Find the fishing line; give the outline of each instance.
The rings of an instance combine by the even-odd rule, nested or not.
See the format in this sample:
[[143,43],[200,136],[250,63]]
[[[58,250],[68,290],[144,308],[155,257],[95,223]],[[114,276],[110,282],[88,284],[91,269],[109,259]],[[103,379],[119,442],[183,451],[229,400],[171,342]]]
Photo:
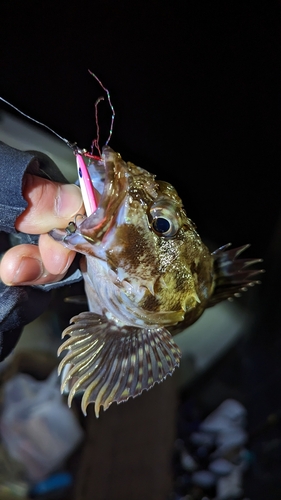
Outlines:
[[[102,156],[99,144],[99,135],[100,131],[98,117],[98,105],[105,97],[99,97],[95,103],[95,118],[97,133],[97,137],[92,142],[90,154],[86,149],[80,149],[77,145],[77,143],[71,143],[47,125],[39,121],[28,115],[5,99],[0,96],[0,100],[15,110],[24,117],[45,128],[65,143],[69,147],[70,147],[75,155],[80,188],[81,188],[82,196],[87,216],[91,215],[96,210],[98,202],[97,194],[94,187],[87,167],[83,157],[87,157],[91,161],[96,160],[100,161]],[[110,94],[96,75],[92,71],[88,70],[91,75],[95,78],[107,95],[108,102],[112,112],[109,135],[105,145],[108,145],[112,135],[114,119],[115,117],[115,111],[111,102]],[[97,149],[99,156],[94,156],[94,148]],[[67,230],[71,232],[72,227]]]
[[66,143],[66,145],[72,149],[73,149],[76,143],[73,144],[69,142],[66,138],[64,138],[55,131],[45,124],[28,115],[12,104],[11,103],[0,96],[0,100],[2,101],[6,104],[11,107],[19,113],[28,119],[45,128],[55,135],[56,136],[61,140]]
[[[100,101],[105,99],[101,97],[96,101],[95,106],[95,115],[97,130],[97,138],[93,141],[90,155],[85,149],[82,150],[77,147],[77,143],[72,143],[63,137],[50,127],[49,126],[30,116],[22,111],[14,105],[2,97],[0,95],[0,100],[12,108],[20,114],[26,118],[43,127],[49,131],[61,140],[76,153],[77,152],[87,157],[98,158],[93,155],[93,149],[95,146],[99,153],[100,158],[101,157],[101,153],[99,145],[99,129],[97,107]],[[105,143],[107,146],[112,136],[113,127],[115,116],[115,111],[113,105],[112,105],[109,91],[104,86],[97,76],[92,72],[88,70],[91,75],[96,79],[107,95],[108,102],[110,106],[112,113],[110,129],[108,138]]]

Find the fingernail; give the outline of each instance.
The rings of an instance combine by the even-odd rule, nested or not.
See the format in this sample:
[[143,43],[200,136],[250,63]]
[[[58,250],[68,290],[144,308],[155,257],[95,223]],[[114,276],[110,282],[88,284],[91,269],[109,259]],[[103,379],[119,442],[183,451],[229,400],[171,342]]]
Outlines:
[[39,279],[44,273],[44,268],[42,263],[40,260],[30,257],[22,256],[20,264],[12,280],[12,284],[17,284],[35,281]]
[[57,215],[62,218],[67,218],[71,219],[75,215],[80,212],[83,204],[81,193],[81,191],[79,187],[73,184],[65,184],[60,186],[58,195],[55,202],[55,206]]

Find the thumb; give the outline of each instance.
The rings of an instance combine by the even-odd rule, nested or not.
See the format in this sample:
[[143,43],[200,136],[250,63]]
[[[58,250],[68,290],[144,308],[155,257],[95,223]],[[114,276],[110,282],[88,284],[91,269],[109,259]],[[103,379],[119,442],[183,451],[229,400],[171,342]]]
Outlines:
[[29,174],[25,174],[23,182],[23,196],[28,204],[27,208],[17,219],[15,225],[16,229],[22,232],[33,234],[38,234],[45,233],[56,227],[61,228],[66,227],[70,221],[74,218],[77,213],[84,214],[84,207],[80,188],[72,184],[61,184]]

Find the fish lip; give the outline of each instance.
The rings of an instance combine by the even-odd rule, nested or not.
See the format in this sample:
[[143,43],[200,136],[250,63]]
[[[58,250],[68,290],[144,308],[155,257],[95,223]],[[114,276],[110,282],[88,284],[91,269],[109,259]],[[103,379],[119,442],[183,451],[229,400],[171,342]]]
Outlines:
[[114,159],[116,156],[119,157],[121,156],[113,150],[110,146],[106,145],[102,147],[102,157],[103,161],[104,159],[108,160],[111,156],[111,159]]
[[104,207],[106,212],[110,209],[113,198],[115,201],[120,200],[120,204],[124,197],[124,187],[126,192],[128,188],[128,182],[127,165],[121,157],[119,153],[117,153],[107,145],[102,148],[102,159],[104,167],[105,175],[103,190],[98,203],[97,208]]

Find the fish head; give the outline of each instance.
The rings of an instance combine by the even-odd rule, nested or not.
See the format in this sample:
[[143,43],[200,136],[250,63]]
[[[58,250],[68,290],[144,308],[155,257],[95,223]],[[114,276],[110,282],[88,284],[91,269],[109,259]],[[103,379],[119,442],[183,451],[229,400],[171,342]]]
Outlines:
[[183,207],[182,201],[173,186],[166,182],[156,180],[155,175],[129,162],[125,162],[118,153],[107,146],[103,148],[101,160],[96,160],[89,166],[103,181],[97,208],[93,214],[77,223],[74,231],[62,232],[54,229],[50,235],[61,241],[65,246],[86,255],[87,266],[84,270],[84,274],[90,282],[87,295],[89,300],[91,285],[95,290],[96,298],[98,274],[101,278],[101,269],[106,269],[101,279],[111,283],[107,288],[107,294],[115,297],[110,297],[110,301],[118,305],[120,311],[125,308],[130,311],[130,319],[134,315],[146,325],[174,325],[183,320],[194,311],[203,310],[213,287],[212,262],[211,254],[198,235],[195,225],[187,216]]

